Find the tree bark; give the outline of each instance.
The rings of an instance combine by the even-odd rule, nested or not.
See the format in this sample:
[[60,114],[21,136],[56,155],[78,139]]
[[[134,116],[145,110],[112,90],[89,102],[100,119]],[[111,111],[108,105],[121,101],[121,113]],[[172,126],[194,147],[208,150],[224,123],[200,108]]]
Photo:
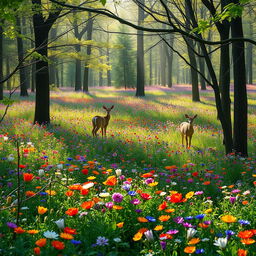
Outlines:
[[[246,61],[247,65],[247,80],[248,84],[253,84],[253,47],[251,43],[247,43],[247,56]],[[253,38],[253,23],[252,10],[250,10],[249,15],[250,15],[249,26],[249,37],[252,38]]]
[[[0,24],[0,81],[4,80],[3,79],[3,28]],[[0,100],[4,99],[3,98],[3,83],[0,82]]]
[[[167,82],[168,88],[171,88],[173,84],[173,78],[172,80],[173,72],[173,50],[169,47],[167,47]],[[173,47],[174,41],[174,36],[172,35],[170,35],[169,43],[171,47]]]
[[[142,31],[138,31],[137,38],[137,78],[136,95],[137,97],[141,97],[145,96],[145,86],[144,67],[144,32]],[[142,8],[138,7],[138,24],[140,25],[144,20],[144,11]],[[143,0],[139,0],[143,6],[145,1]]]
[[[248,109],[247,101],[246,80],[245,57],[244,45],[243,41],[232,42],[233,67],[234,83],[234,148],[235,152],[240,154],[244,156],[248,156],[247,145],[247,129],[248,121],[247,117]],[[243,35],[242,18],[237,16],[234,20],[234,17],[231,22],[231,34],[233,38],[239,37],[243,39],[244,33]],[[239,5],[239,0],[233,0],[232,2]]]

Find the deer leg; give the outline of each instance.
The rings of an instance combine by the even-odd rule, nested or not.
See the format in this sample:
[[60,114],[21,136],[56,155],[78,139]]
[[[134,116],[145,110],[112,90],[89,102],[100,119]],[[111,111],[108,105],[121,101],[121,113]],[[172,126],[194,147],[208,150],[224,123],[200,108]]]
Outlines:
[[103,126],[101,129],[102,137],[103,139],[104,130]]
[[106,138],[106,127],[104,127],[104,134]]
[[191,141],[192,137],[189,137],[189,149],[191,145]]
[[96,138],[97,135],[97,131],[98,131],[100,127],[95,127],[94,132]]
[[185,136],[186,142],[186,148],[188,148],[188,138],[189,137]]
[[182,141],[182,147],[184,143],[184,137],[183,133],[181,133]]

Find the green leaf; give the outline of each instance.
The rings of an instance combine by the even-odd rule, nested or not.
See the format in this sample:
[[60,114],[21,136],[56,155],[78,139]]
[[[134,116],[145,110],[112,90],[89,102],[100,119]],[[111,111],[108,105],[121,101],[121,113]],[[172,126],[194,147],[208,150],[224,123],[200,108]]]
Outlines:
[[12,105],[15,101],[15,100],[7,98],[9,97],[4,97],[3,100],[0,100],[0,103],[7,106],[8,105]]
[[106,3],[106,0],[100,0],[100,2],[101,2],[104,7]]

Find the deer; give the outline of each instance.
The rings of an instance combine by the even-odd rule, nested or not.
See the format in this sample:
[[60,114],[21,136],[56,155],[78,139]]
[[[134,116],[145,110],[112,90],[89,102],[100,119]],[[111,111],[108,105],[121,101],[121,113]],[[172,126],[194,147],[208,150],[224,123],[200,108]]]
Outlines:
[[95,137],[97,136],[97,132],[101,127],[102,139],[104,134],[106,138],[106,131],[110,118],[110,114],[111,110],[115,107],[114,106],[113,104],[110,108],[103,106],[103,109],[105,109],[107,113],[107,115],[103,117],[101,116],[94,116],[92,119],[92,123],[93,127],[92,132],[93,137]]
[[192,136],[194,132],[193,126],[193,122],[194,120],[197,116],[197,114],[193,117],[191,117],[186,114],[185,115],[186,119],[187,117],[187,122],[182,122],[180,125],[180,130],[182,138],[182,144],[183,146],[184,138],[185,136],[186,142],[186,148],[190,148],[191,144]]

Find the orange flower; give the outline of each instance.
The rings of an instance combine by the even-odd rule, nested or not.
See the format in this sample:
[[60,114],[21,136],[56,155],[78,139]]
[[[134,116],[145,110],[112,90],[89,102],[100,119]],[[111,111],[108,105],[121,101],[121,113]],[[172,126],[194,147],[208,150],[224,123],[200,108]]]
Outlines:
[[253,239],[248,238],[246,239],[241,239],[241,243],[248,245],[255,243],[255,240]]
[[53,241],[52,240],[51,245],[58,250],[63,250],[65,247],[64,243],[59,241]]
[[105,182],[102,183],[105,185],[113,186],[117,184],[117,178],[114,176],[109,176]]
[[243,249],[238,249],[237,256],[247,256],[248,255],[248,251]]
[[74,185],[70,185],[68,188],[71,190],[81,190],[82,189],[82,185],[78,184],[72,184]]
[[169,208],[171,209],[166,209],[165,212],[168,213],[172,213],[176,210],[173,208]]
[[37,210],[38,208],[38,214],[42,215],[43,214],[47,212],[48,210],[48,209],[42,206],[38,206]]
[[187,246],[184,250],[185,253],[190,253],[190,254],[195,252],[196,248],[195,246]]
[[244,231],[240,231],[237,236],[243,239],[251,238],[254,234],[255,233],[250,230],[246,230]]
[[143,234],[147,231],[149,230],[146,228],[141,228],[137,231]]
[[67,233],[73,235],[77,234],[76,229],[68,228],[70,227],[65,227],[63,231],[65,232],[63,233]]
[[200,242],[200,239],[198,238],[193,238],[187,243],[190,245],[194,245]]
[[74,192],[70,190],[69,190],[67,191],[66,191],[65,195],[69,197],[73,196]]
[[72,235],[68,233],[60,233],[60,237],[64,239],[69,240],[74,239],[73,235]]
[[46,238],[42,238],[38,240],[35,242],[36,245],[40,247],[44,247],[45,246],[47,241]]
[[29,173],[23,173],[23,179],[25,182],[29,182],[33,180],[34,176],[33,174]]
[[158,218],[161,222],[165,222],[169,220],[170,218],[170,216],[168,215],[162,215]]
[[14,228],[14,232],[17,234],[21,234],[27,231],[25,231],[25,230],[20,227],[16,227],[18,228]]
[[167,203],[165,200],[163,203],[158,206],[158,211],[161,211],[167,208]]
[[65,213],[70,216],[74,216],[74,215],[78,214],[78,208],[69,208]]
[[118,228],[122,228],[124,224],[124,222],[119,222],[121,223],[117,223],[116,225]]
[[30,197],[35,195],[36,193],[32,191],[26,191],[25,194],[27,197]]
[[52,190],[48,190],[44,191],[49,195],[52,196],[56,195],[56,191]]
[[118,205],[113,205],[113,209],[118,210],[124,209],[123,208],[123,207]]
[[30,234],[35,234],[39,233],[39,230],[28,230],[27,233]]
[[237,218],[231,215],[225,215],[221,217],[221,220],[226,223],[233,223],[237,221]]
[[144,173],[146,174],[142,174],[141,177],[145,178],[149,178],[153,176],[153,174],[151,173]]
[[83,209],[88,209],[92,208],[95,204],[94,201],[86,201],[82,203],[81,206]]
[[206,181],[202,183],[204,184],[202,185],[208,185],[212,182],[208,181]]
[[153,229],[156,231],[161,231],[163,229],[163,225],[158,225]]
[[146,218],[142,217],[137,217],[138,222],[144,223],[149,222]]
[[35,255],[40,255],[41,251],[39,247],[35,247],[33,250]]
[[249,202],[246,200],[242,201],[243,206],[244,205],[247,205]]
[[133,239],[134,241],[138,241],[142,238],[143,234],[139,232],[138,232],[134,235]]
[[199,223],[198,226],[202,228],[208,228],[210,226],[204,223]]

